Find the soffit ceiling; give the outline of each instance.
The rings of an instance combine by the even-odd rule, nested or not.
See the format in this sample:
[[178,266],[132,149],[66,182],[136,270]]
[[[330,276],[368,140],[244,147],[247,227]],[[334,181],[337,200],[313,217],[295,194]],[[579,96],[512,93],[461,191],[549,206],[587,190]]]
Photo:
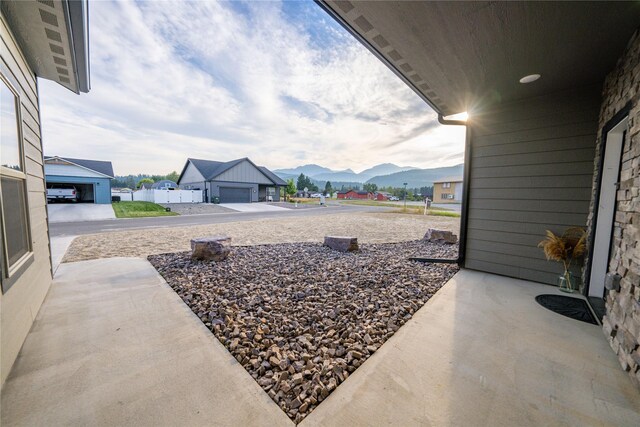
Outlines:
[[[640,2],[483,2],[345,1],[319,0],[319,4],[358,38],[438,112],[447,115],[476,110],[488,105],[536,96],[571,88],[600,83],[615,64],[633,33],[640,24]],[[528,84],[518,83],[521,77],[534,73],[542,76],[538,81]]]
[[[22,48],[26,58],[36,75],[42,78],[55,81],[74,92],[88,92],[88,51],[86,51],[86,30],[83,20],[84,8],[82,0],[70,3],[66,0],[10,1],[4,0],[2,4],[2,11]],[[72,29],[71,20],[73,16],[77,27]]]

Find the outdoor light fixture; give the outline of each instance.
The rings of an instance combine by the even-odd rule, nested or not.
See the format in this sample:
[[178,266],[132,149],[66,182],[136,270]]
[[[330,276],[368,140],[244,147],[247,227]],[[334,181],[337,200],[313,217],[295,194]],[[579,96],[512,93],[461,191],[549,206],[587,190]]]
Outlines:
[[539,79],[542,76],[539,74],[533,74],[522,77],[519,81],[520,83],[525,84],[533,82]]

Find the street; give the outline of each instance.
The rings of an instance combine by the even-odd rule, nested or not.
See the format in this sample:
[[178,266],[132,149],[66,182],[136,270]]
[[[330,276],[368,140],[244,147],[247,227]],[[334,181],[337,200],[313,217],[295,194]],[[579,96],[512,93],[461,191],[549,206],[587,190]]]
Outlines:
[[334,205],[325,207],[296,209],[291,209],[269,212],[236,212],[209,214],[138,218],[77,222],[61,222],[49,224],[50,237],[70,236],[130,230],[185,226],[190,226],[256,220],[270,218],[279,218],[309,216],[320,216],[330,214],[354,212],[383,212],[391,209],[386,207],[343,205]]

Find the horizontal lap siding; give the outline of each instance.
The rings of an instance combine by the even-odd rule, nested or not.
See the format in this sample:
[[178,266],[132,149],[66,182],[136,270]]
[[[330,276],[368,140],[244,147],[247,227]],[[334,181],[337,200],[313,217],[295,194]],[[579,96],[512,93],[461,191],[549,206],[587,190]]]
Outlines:
[[561,267],[556,263],[548,262],[537,245],[548,229],[558,233],[570,226],[585,226],[590,202],[598,113],[600,100],[599,87],[591,87],[512,103],[474,117],[471,127],[471,159],[465,267],[540,282],[554,284]]
[[0,384],[4,382],[51,284],[51,271],[42,149],[40,134],[39,105],[36,79],[14,38],[3,16],[0,20],[0,41],[2,68],[20,95],[25,165],[33,257],[33,263],[20,275],[15,283],[5,293],[0,293],[1,314],[0,349],[1,347]]

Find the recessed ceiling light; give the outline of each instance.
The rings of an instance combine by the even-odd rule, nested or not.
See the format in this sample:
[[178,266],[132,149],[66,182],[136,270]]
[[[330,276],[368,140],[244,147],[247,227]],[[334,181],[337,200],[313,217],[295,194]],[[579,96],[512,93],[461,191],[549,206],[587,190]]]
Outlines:
[[533,82],[539,79],[542,76],[539,74],[533,74],[522,77],[519,81],[520,83],[525,84]]

